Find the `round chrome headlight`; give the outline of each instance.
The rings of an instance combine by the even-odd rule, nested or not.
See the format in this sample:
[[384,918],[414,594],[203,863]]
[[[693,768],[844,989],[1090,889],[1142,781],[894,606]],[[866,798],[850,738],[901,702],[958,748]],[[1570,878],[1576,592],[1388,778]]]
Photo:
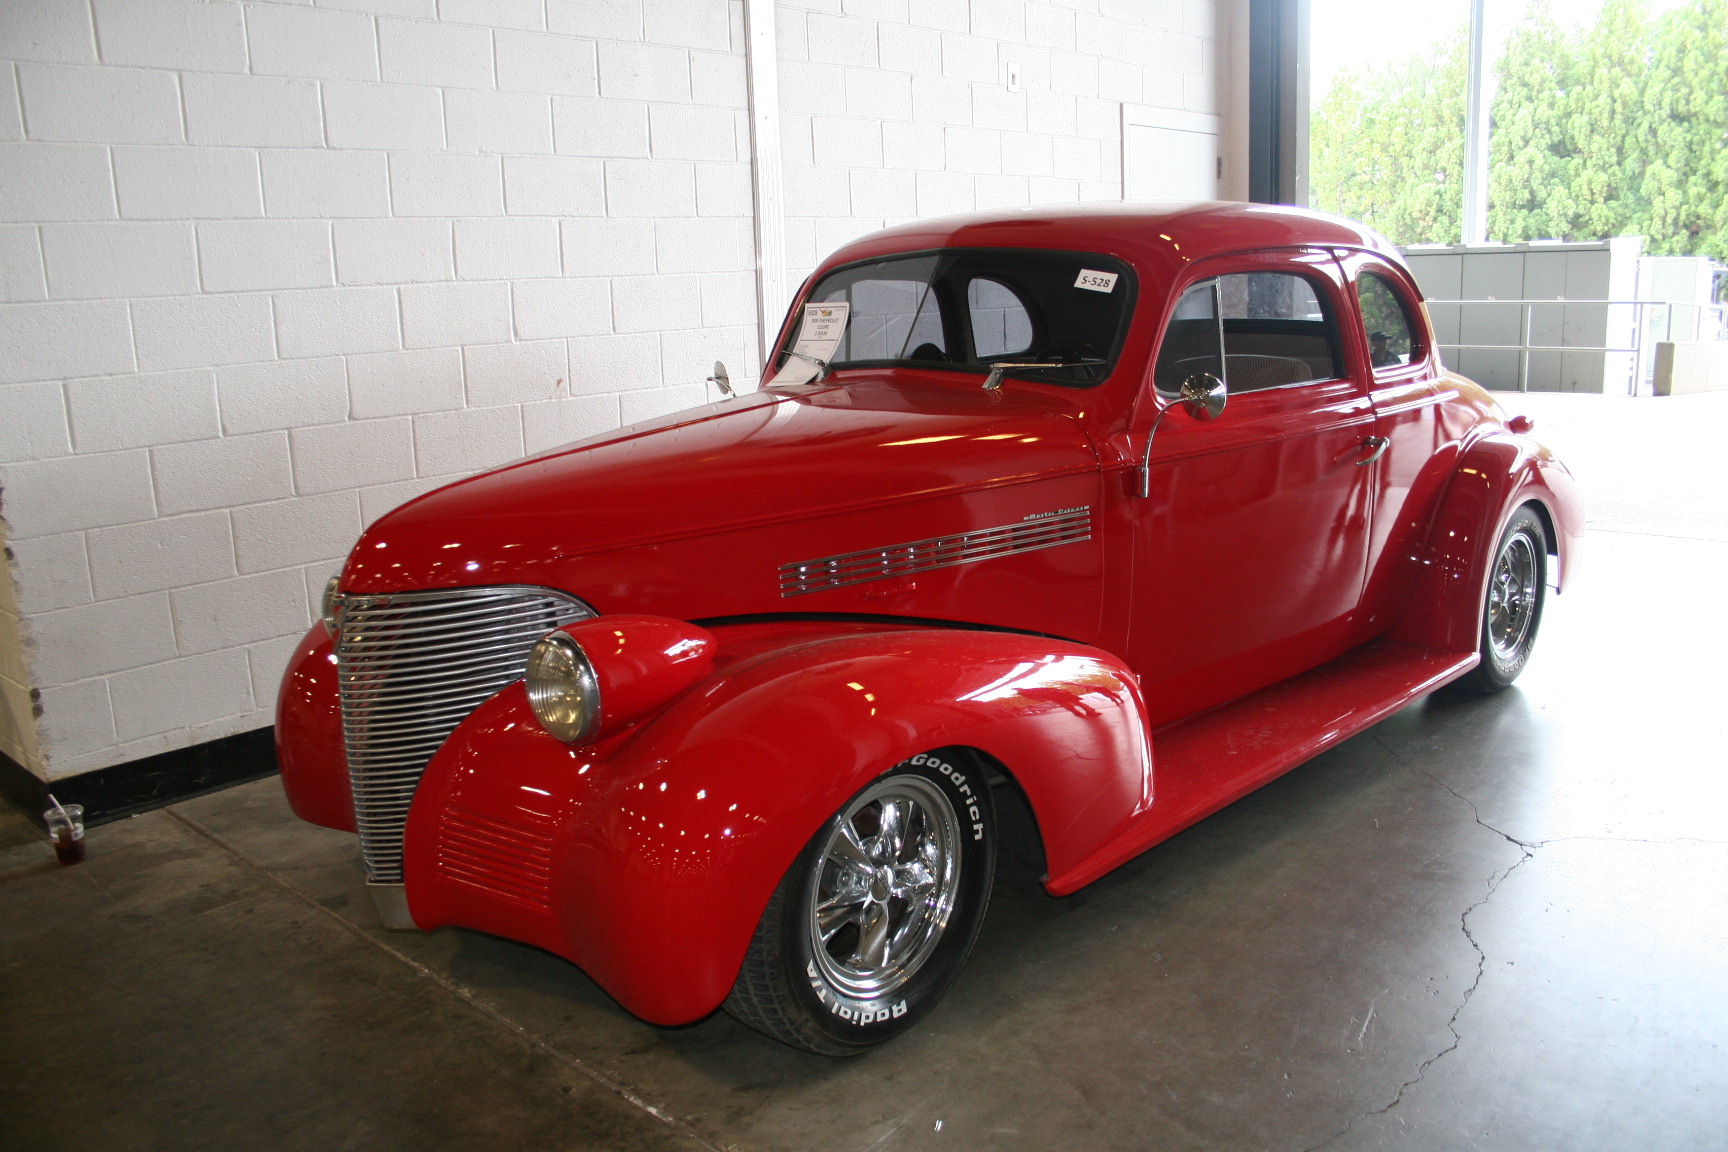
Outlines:
[[339,576],[333,576],[328,580],[323,593],[321,607],[321,619],[333,635],[339,627],[342,598],[339,589]]
[[561,741],[572,744],[582,743],[595,731],[600,715],[600,693],[594,669],[579,644],[563,631],[554,631],[537,641],[531,651],[525,674],[526,689],[531,707],[536,717],[549,733]]

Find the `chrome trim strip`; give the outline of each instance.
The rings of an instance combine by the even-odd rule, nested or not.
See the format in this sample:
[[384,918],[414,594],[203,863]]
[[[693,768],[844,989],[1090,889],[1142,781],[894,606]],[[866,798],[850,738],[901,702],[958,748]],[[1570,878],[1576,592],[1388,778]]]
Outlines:
[[783,598],[1064,545],[1090,540],[1092,529],[1092,507],[1086,506],[1033,515],[1013,524],[782,565],[778,569],[779,586]]

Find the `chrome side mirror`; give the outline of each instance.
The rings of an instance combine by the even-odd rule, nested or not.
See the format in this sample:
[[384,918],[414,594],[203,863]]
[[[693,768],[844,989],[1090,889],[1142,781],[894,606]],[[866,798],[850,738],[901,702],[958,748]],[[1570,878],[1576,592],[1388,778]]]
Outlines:
[[728,371],[723,362],[716,360],[713,366],[713,373],[706,380],[715,384],[725,397],[735,396],[735,392],[731,385]]
[[1211,373],[1198,373],[1185,379],[1180,387],[1179,403],[1194,419],[1209,420],[1217,418],[1224,410],[1227,400],[1227,391],[1224,382]]
[[1227,400],[1227,390],[1224,382],[1211,373],[1202,372],[1191,375],[1183,381],[1173,402],[1159,408],[1147,437],[1145,451],[1137,472],[1135,495],[1142,498],[1148,497],[1150,492],[1150,472],[1152,443],[1165,416],[1173,409],[1179,406],[1195,419],[1205,421],[1216,419],[1224,410]]

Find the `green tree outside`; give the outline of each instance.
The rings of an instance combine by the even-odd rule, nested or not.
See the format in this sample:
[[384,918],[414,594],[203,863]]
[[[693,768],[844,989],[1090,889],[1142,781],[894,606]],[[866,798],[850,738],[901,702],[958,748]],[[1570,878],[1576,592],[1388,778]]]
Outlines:
[[1728,261],[1728,0],[1698,0],[1661,16],[1650,54],[1645,106],[1649,135],[1650,158],[1642,172],[1640,196],[1645,207],[1650,251],[1662,254],[1701,254]]
[[1460,235],[1467,65],[1467,30],[1461,28],[1447,40],[1394,61],[1341,73],[1310,121],[1310,203],[1369,224],[1396,243],[1453,242]]
[[[1593,26],[1573,31],[1561,28],[1537,0],[1512,32],[1496,68],[1489,178],[1489,235],[1497,241],[1582,240],[1641,233],[1649,253],[1728,258],[1728,0],[1698,0],[1653,17],[1642,0],[1608,0]],[[1424,53],[1342,74],[1315,111],[1311,126],[1310,189],[1314,205],[1368,222],[1399,244],[1458,241],[1462,195],[1466,31],[1462,29]]]

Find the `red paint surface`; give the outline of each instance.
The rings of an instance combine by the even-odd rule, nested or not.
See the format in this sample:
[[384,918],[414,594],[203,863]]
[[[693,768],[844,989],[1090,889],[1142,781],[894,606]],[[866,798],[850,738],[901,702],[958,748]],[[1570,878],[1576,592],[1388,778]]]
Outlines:
[[713,671],[716,642],[712,633],[683,621],[640,615],[612,615],[564,626],[561,630],[576,641],[595,671],[602,712],[593,738],[604,739],[642,720]]
[[[423,929],[456,923],[526,940],[572,959],[633,1012],[657,1023],[685,1022],[714,1009],[729,989],[763,906],[796,853],[847,796],[903,759],[929,749],[961,744],[1025,768],[1018,779],[1038,810],[1052,869],[1076,868],[1090,847],[1111,840],[1146,803],[1150,777],[1143,712],[1133,677],[1120,662],[1084,646],[1013,634],[787,624],[722,627],[720,668],[647,725],[611,744],[571,749],[548,736],[533,719],[519,684],[479,708],[445,745],[423,778],[408,825],[406,868],[412,913]],[[553,839],[551,898],[539,908],[450,876],[441,868],[435,823],[452,804],[505,824],[546,830]]]
[[308,631],[295,651],[281,683],[277,702],[276,736],[279,771],[293,810],[306,821],[350,832],[357,830],[343,745],[335,659],[331,634],[321,622]]

